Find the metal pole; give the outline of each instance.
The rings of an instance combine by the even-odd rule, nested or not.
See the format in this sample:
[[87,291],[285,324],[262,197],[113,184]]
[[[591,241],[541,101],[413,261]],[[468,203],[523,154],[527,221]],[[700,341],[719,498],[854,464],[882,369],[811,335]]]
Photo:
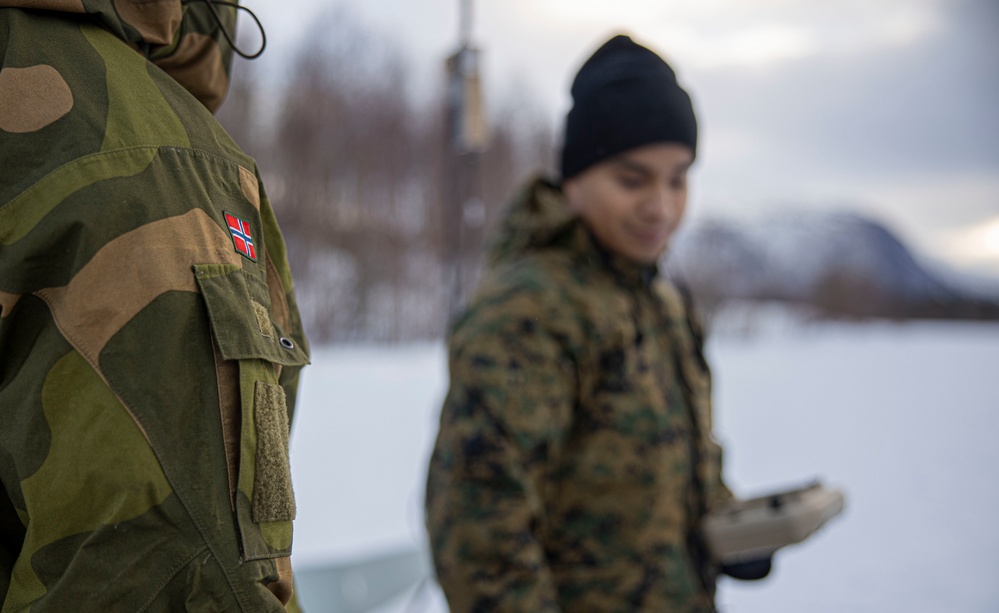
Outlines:
[[465,297],[465,286],[469,279],[466,262],[469,238],[465,211],[467,202],[478,194],[479,157],[487,139],[482,112],[482,105],[479,81],[478,52],[471,44],[473,10],[473,0],[459,0],[459,48],[448,60],[449,75],[447,105],[448,141],[445,156],[447,177],[445,181],[449,191],[445,205],[446,259],[444,263],[447,293],[448,324],[457,316]]
[[459,44],[462,49],[468,47],[471,39],[472,19],[473,18],[472,11],[473,9],[472,0],[460,0]]

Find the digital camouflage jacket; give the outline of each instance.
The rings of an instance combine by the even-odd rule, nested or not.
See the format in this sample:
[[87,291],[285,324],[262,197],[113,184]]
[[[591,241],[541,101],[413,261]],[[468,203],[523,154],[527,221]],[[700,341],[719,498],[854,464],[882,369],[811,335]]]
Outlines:
[[449,337],[451,385],[444,404],[427,484],[427,522],[437,575],[453,612],[711,612],[716,571],[692,540],[705,509],[731,496],[720,479],[720,450],[711,437],[710,378],[678,292],[655,277],[655,268],[643,268],[600,251],[579,219],[570,216],[560,189],[537,179],[515,199],[505,216],[486,276]]
[[[253,160],[241,152],[209,112],[224,96],[228,51],[204,2],[117,0],[0,0],[0,333],[0,601],[3,611],[295,611],[289,558],[295,509],[288,464],[288,434],[299,369],[308,359],[283,241]],[[233,9],[218,7],[222,19],[233,30]]]

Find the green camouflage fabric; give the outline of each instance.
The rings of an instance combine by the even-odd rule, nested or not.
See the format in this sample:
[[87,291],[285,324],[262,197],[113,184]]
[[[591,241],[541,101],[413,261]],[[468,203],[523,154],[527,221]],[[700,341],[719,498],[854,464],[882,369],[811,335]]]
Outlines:
[[559,187],[536,179],[514,199],[503,221],[486,275],[464,314],[455,322],[449,341],[451,385],[442,410],[439,433],[430,464],[426,497],[427,523],[437,576],[453,612],[713,612],[715,566],[690,544],[705,510],[732,496],[721,481],[721,450],[711,437],[710,378],[678,291],[656,277],[655,267],[641,267],[599,250],[582,222],[570,215]]
[[[202,3],[183,4],[178,0],[0,0],[0,333],[0,611],[295,611],[290,558],[295,507],[288,462],[288,439],[299,371],[309,359],[282,237],[253,160],[242,153],[208,111],[224,96],[226,52],[216,43],[217,27]],[[253,243],[252,251],[229,229],[228,214]],[[233,20],[233,10],[219,7],[224,19]]]

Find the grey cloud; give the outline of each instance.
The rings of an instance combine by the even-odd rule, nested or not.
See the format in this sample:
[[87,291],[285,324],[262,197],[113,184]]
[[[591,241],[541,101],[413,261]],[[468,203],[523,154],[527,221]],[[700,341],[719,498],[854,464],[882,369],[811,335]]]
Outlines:
[[995,173],[999,166],[999,3],[983,0],[966,0],[949,3],[944,13],[948,21],[933,34],[906,47],[889,48],[877,54],[842,56],[820,56],[755,70],[720,69],[699,75],[697,93],[706,122],[716,122],[716,131],[734,128],[755,135],[760,152],[773,159],[786,159],[794,165],[813,166],[857,176],[887,175],[901,177],[916,173]]

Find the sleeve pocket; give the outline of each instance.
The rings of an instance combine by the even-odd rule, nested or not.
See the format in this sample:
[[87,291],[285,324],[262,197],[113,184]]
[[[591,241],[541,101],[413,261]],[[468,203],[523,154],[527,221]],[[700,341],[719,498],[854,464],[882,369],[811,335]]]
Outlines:
[[304,350],[302,340],[291,337],[278,326],[269,315],[270,299],[266,283],[238,267],[227,265],[194,265],[195,276],[207,306],[212,328],[222,358],[228,360],[261,359],[285,366],[301,366],[309,363],[309,357]]
[[289,336],[272,318],[267,284],[251,272],[243,271],[239,266],[206,264],[194,266],[195,277],[206,305],[220,363],[230,365],[233,403],[222,403],[223,426],[225,430],[227,410],[232,413],[229,420],[237,424],[238,434],[226,442],[227,463],[236,474],[230,484],[233,506],[240,535],[242,559],[249,560],[289,556],[295,507],[289,463],[289,421],[284,387],[278,383],[280,368],[306,365],[310,361],[300,339]]

